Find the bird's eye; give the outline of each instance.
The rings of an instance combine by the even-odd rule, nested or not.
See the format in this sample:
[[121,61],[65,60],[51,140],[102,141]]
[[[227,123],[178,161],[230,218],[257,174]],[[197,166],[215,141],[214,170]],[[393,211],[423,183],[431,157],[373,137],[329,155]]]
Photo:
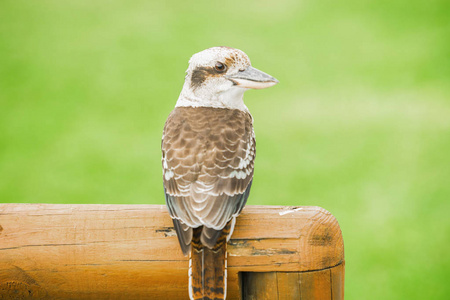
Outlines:
[[226,65],[220,62],[217,62],[215,65],[215,70],[219,72],[224,72],[226,69]]

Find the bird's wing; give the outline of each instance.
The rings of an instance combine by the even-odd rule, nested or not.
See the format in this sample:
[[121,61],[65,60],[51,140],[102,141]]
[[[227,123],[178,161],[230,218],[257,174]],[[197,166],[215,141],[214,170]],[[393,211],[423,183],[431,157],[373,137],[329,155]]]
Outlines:
[[[163,155],[162,159],[164,184],[166,196],[166,202],[171,216],[186,226],[195,228],[203,225],[210,229],[205,229],[201,240],[208,246],[214,244],[222,229],[232,218],[240,213],[248,197],[252,180],[255,154],[255,141],[251,117],[249,113],[238,110],[199,107],[195,108],[187,107],[177,107],[170,115],[165,125],[162,144]],[[180,244],[188,245],[192,237],[192,232],[179,225],[181,237]]]

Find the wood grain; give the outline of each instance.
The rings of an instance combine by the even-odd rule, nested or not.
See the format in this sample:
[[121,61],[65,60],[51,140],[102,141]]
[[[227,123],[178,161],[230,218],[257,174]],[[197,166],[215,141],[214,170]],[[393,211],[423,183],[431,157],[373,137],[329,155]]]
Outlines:
[[[139,299],[187,299],[188,261],[181,253],[171,220],[165,207],[161,205],[71,205],[49,204],[0,204],[0,284],[0,299],[10,299],[10,294],[30,296],[34,299]],[[333,299],[343,299],[334,295],[343,295],[343,287],[333,281],[343,281],[344,248],[341,231],[335,218],[327,211],[318,207],[289,207],[247,206],[238,219],[233,237],[228,246],[228,299],[239,299],[242,293],[239,283],[239,272],[309,272],[341,266],[341,271],[328,271],[331,282]],[[297,279],[281,274],[277,286],[288,286]],[[313,287],[321,287],[322,281],[311,280],[300,273],[296,276]]]
[[247,272],[242,274],[243,292],[243,299],[247,300],[266,299],[291,300],[293,299],[308,300],[340,300],[344,299],[343,290],[343,285],[344,265],[340,264],[334,267],[316,271],[300,272],[271,272],[259,273]]

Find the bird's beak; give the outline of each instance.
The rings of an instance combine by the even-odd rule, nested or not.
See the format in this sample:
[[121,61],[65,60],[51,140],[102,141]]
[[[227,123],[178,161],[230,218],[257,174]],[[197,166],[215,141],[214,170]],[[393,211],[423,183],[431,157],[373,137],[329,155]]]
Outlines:
[[225,76],[230,80],[236,85],[243,88],[261,89],[270,87],[278,83],[279,81],[273,77],[253,67],[249,66],[244,70],[231,75]]

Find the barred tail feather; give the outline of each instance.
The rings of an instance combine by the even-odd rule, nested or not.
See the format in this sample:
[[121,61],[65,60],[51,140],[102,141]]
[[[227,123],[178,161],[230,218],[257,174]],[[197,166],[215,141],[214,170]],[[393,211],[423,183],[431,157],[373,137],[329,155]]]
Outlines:
[[226,299],[227,277],[227,254],[226,252],[227,238],[230,232],[230,223],[228,223],[217,240],[215,246],[211,249],[203,245],[200,240],[202,228],[198,228],[194,229],[193,238],[191,244],[191,251],[189,263],[189,295],[191,300],[221,300]]

